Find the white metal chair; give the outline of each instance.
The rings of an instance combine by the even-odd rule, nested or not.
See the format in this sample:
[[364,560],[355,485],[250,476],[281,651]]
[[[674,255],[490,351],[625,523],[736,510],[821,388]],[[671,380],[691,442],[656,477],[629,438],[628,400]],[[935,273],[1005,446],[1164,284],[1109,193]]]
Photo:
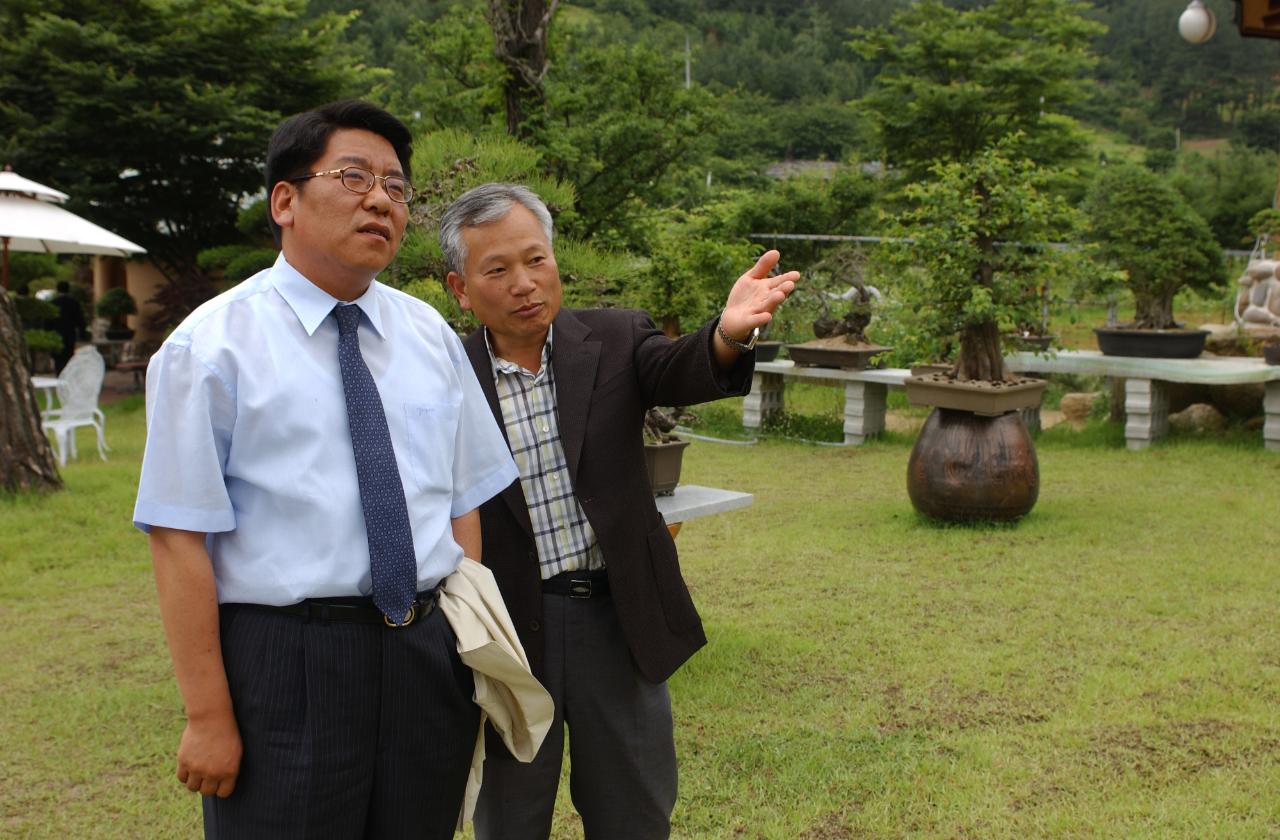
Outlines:
[[52,433],[57,448],[60,465],[66,466],[68,454],[74,458],[77,454],[75,429],[90,425],[96,431],[98,452],[103,461],[107,461],[106,452],[110,450],[105,441],[104,434],[105,417],[97,404],[105,376],[105,361],[91,344],[76,351],[59,375],[57,390],[60,407],[42,412],[42,428],[47,433]]

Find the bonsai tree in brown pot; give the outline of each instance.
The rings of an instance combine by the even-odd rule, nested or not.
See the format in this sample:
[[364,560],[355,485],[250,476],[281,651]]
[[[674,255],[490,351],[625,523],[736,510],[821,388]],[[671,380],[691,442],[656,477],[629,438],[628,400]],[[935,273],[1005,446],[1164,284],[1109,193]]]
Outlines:
[[644,451],[650,484],[654,494],[659,496],[672,495],[678,483],[682,464],[683,450],[689,443],[672,434],[678,423],[677,416],[679,409],[667,410],[655,407],[646,411],[643,425]]
[[911,206],[891,222],[890,233],[896,240],[879,250],[878,271],[891,281],[889,320],[894,325],[892,341],[906,361],[953,362],[949,370],[908,377],[904,382],[911,402],[935,407],[921,431],[909,462],[908,489],[914,506],[928,516],[946,520],[1015,520],[1029,511],[1038,497],[1039,477],[1035,449],[1018,410],[1038,406],[1046,383],[1012,374],[1003,361],[1002,335],[1039,316],[1040,299],[1024,292],[1030,286],[1040,287],[1043,277],[1074,274],[1078,256],[1038,245],[1070,236],[1078,216],[1063,200],[1051,196],[1043,187],[1048,173],[1029,161],[1009,157],[1010,143],[1002,142],[965,162],[934,165],[932,179],[906,188]]
[[892,349],[867,340],[866,331],[871,323],[880,292],[865,282],[868,258],[857,248],[845,246],[835,249],[813,265],[806,275],[806,286],[796,293],[805,308],[817,314],[812,323],[814,339],[800,343],[787,345],[787,352],[795,364],[858,369],[865,368],[874,356]]
[[1088,217],[1087,239],[1095,244],[1095,257],[1106,270],[1094,273],[1083,287],[1090,291],[1112,292],[1125,288],[1133,295],[1134,321],[1117,327],[1109,326],[1095,330],[1103,354],[1191,359],[1201,354],[1209,331],[1186,329],[1173,318],[1174,297],[1184,288],[1208,289],[1223,276],[1222,254],[1207,224],[1175,189],[1157,174],[1137,165],[1119,164],[1102,168],[1082,205]]

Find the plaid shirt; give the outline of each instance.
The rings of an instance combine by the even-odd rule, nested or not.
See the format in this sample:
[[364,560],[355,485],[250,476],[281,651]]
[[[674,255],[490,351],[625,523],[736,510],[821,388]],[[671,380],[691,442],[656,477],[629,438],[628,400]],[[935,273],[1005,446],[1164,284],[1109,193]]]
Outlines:
[[544,346],[540,371],[535,374],[495,354],[486,328],[485,335],[504,424],[528,508],[539,558],[540,574],[544,580],[562,572],[604,568],[604,559],[593,530],[574,494],[558,427],[555,384],[551,363],[551,333]]

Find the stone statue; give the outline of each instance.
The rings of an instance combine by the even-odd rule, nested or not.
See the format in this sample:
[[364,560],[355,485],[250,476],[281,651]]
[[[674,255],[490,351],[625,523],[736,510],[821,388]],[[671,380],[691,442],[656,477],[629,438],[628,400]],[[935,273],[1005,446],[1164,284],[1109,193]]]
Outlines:
[[1235,320],[1243,327],[1253,324],[1280,327],[1280,279],[1276,275],[1276,270],[1280,264],[1272,260],[1256,260],[1250,262],[1245,271],[1237,281],[1241,288],[1237,295],[1235,307]]

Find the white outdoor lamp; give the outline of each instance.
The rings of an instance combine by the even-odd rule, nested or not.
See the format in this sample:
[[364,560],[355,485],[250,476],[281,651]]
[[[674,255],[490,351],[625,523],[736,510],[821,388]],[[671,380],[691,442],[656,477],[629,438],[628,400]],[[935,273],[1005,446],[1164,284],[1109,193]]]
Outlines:
[[1192,0],[1180,17],[1178,23],[1178,28],[1181,35],[1185,40],[1193,44],[1201,44],[1207,42],[1214,34],[1216,30],[1216,17],[1212,11],[1205,6],[1202,0]]

